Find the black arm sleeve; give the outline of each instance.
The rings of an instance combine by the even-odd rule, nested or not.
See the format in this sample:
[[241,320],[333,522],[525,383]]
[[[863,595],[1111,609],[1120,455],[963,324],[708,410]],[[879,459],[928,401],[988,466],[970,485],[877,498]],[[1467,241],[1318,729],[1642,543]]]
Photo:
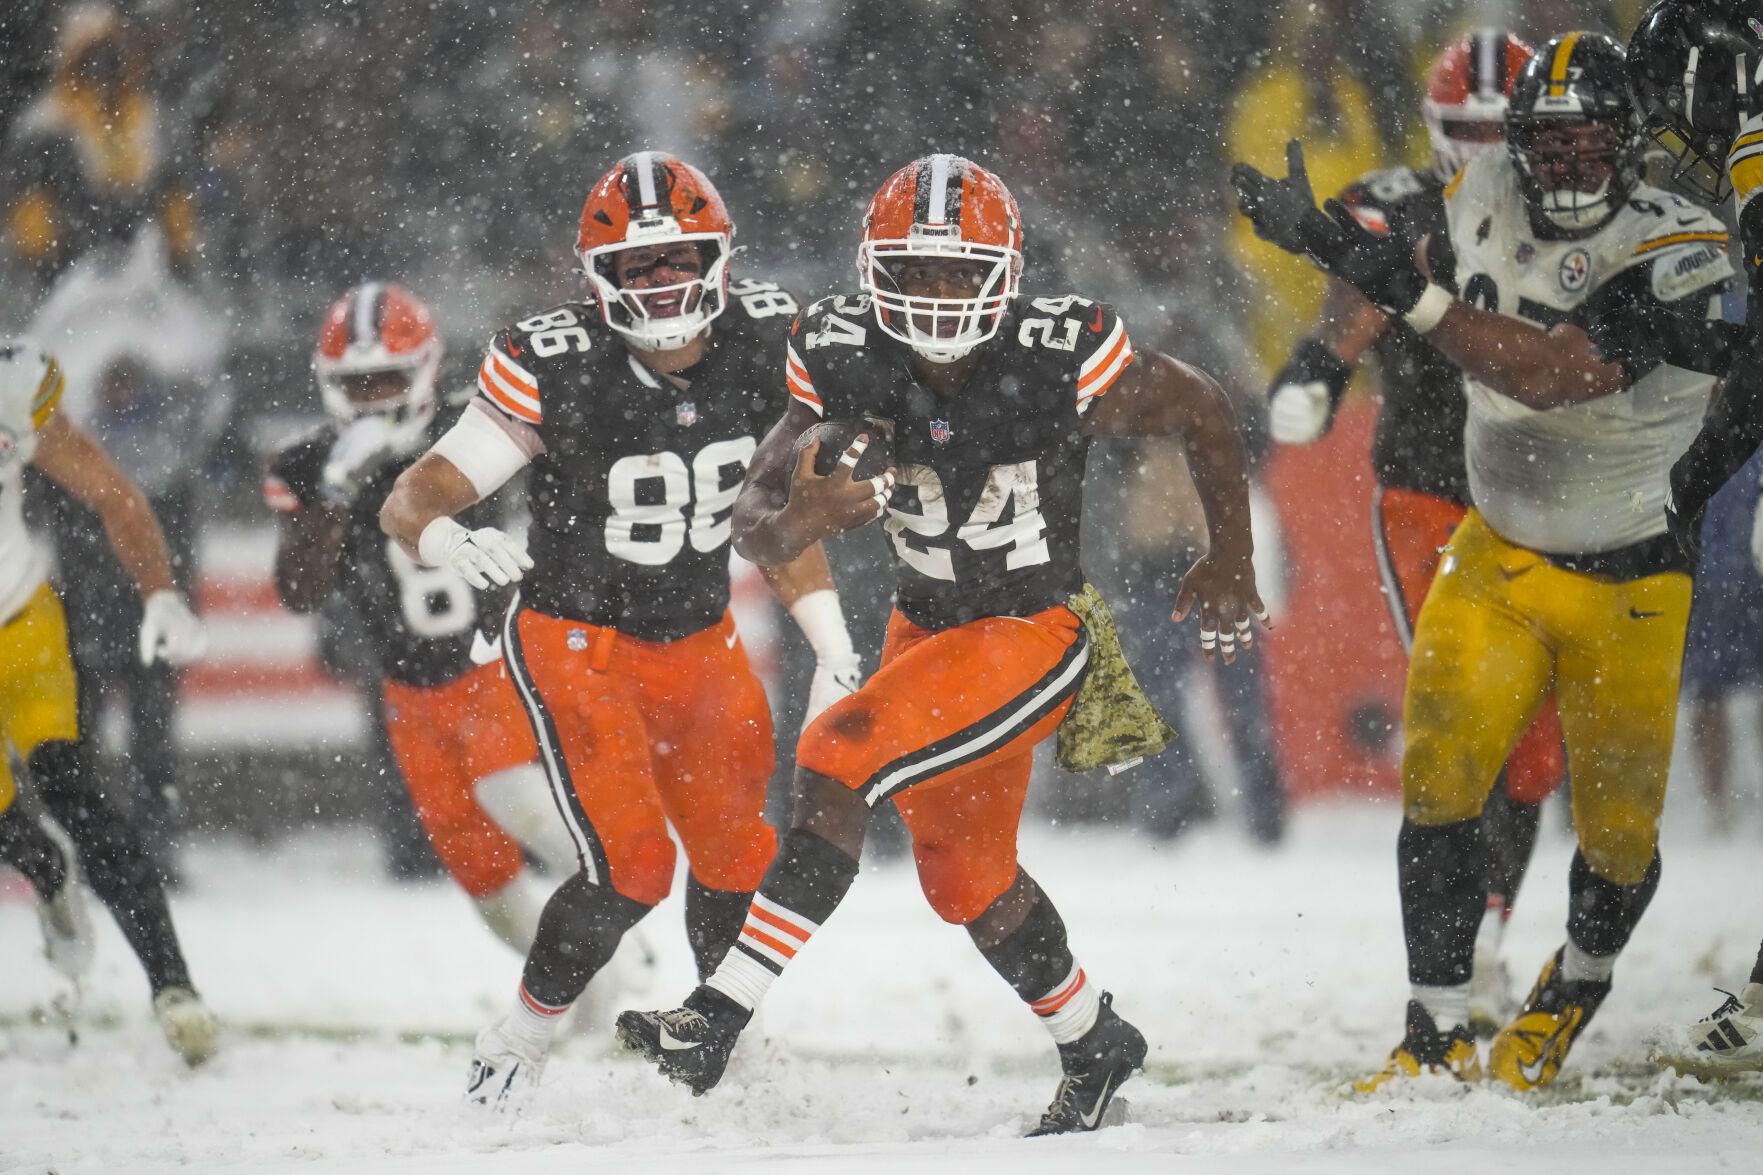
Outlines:
[[1701,520],[1708,500],[1746,463],[1763,441],[1763,336],[1750,334],[1733,350],[1731,370],[1718,389],[1698,435],[1671,469],[1667,515],[1672,533],[1687,552],[1693,554],[1698,543]]
[[1724,290],[1726,282],[1705,285],[1673,302],[1661,302],[1652,291],[1651,265],[1633,266],[1603,286],[1569,316],[1567,321],[1583,328],[1604,360],[1622,366],[1628,383],[1633,384],[1658,365],[1667,364],[1706,374],[1722,374],[1732,362],[1733,348],[1744,335],[1744,328],[1708,317],[1708,298]]

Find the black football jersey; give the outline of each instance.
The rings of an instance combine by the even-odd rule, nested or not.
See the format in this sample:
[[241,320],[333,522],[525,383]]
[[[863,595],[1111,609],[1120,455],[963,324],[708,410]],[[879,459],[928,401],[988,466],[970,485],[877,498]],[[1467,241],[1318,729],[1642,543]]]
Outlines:
[[[449,682],[473,667],[469,654],[481,619],[486,627],[506,608],[512,589],[503,586],[476,591],[450,567],[426,567],[410,557],[378,527],[378,512],[399,474],[416,460],[416,455],[387,463],[362,486],[345,531],[333,588],[362,621],[384,675],[403,684],[424,688]],[[272,459],[263,490],[268,504],[279,513],[290,514],[321,505],[321,475],[339,433],[335,425],[327,423],[287,444]],[[471,528],[496,524],[496,507],[486,501],[459,516]],[[439,428],[431,430],[431,441],[440,435]]]
[[798,305],[775,284],[743,279],[730,284],[728,308],[714,321],[711,345],[701,362],[671,379],[643,367],[591,305],[567,304],[528,318],[493,336],[479,376],[479,391],[503,412],[536,428],[546,450],[532,461],[528,500],[532,516],[528,550],[535,563],[521,584],[522,603],[547,614],[609,627],[651,642],[677,639],[719,623],[728,605],[732,508],[758,441],[782,413],[784,339]]
[[897,578],[896,605],[908,619],[926,629],[941,630],[987,616],[1027,616],[1064,602],[1083,585],[1078,539],[1089,439],[1082,434],[1083,413],[1133,359],[1125,327],[1111,307],[1077,296],[1015,298],[995,336],[979,346],[977,367],[960,396],[946,401],[912,376],[908,349],[877,328],[868,296],[844,296],[818,301],[800,316],[790,331],[788,379],[791,395],[829,420],[874,417],[891,425],[898,480],[884,525],[891,541]]
[[[1468,505],[1469,495],[1463,441],[1467,409],[1461,371],[1407,324],[1394,319],[1372,347],[1380,375],[1382,402],[1373,444],[1372,461],[1376,478],[1381,485],[1438,495]],[[1436,241],[1449,240],[1441,182],[1431,173],[1408,168],[1395,168],[1370,173],[1344,190],[1340,198],[1369,229],[1390,232],[1411,245],[1431,234]]]

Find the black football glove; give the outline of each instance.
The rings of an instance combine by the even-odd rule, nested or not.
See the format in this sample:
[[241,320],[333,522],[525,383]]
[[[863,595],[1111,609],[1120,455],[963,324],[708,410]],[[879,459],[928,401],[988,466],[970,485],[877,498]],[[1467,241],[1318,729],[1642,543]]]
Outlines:
[[1234,164],[1230,179],[1237,190],[1239,211],[1249,219],[1256,235],[1289,253],[1308,256],[1326,269],[1340,248],[1339,229],[1317,206],[1306,172],[1300,143],[1294,139],[1287,144],[1288,176],[1284,179],[1272,179],[1248,163]]
[[1379,234],[1365,227],[1342,202],[1332,199],[1325,205],[1328,216],[1339,232],[1340,246],[1333,260],[1323,266],[1332,275],[1351,285],[1375,305],[1394,315],[1405,314],[1417,305],[1429,282],[1414,265],[1414,243],[1394,234]]

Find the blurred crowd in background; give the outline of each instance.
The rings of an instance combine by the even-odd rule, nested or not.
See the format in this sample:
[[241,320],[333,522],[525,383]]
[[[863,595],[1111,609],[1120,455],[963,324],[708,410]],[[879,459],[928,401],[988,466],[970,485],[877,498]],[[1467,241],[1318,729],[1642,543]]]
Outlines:
[[[442,386],[464,394],[491,328],[582,292],[572,248],[583,195],[619,156],[640,148],[670,149],[711,174],[737,222],[738,272],[780,281],[806,301],[849,285],[863,206],[889,172],[927,150],[960,151],[998,172],[1020,200],[1027,229],[1026,291],[1078,290],[1117,303],[1137,339],[1204,366],[1235,398],[1253,456],[1265,459],[1264,384],[1317,310],[1322,283],[1310,268],[1253,240],[1227,198],[1229,161],[1280,171],[1285,141],[1302,137],[1317,190],[1333,191],[1378,165],[1431,162],[1418,102],[1431,56],[1468,27],[1502,24],[1537,44],[1570,27],[1627,34],[1643,7],[1639,0],[1296,0],[1261,4],[1195,0],[934,0],[571,0],[378,4],[356,0],[141,0],[113,5],[13,0],[0,15],[0,330],[91,331],[90,391],[69,404],[153,496],[191,578],[202,533],[271,524],[256,492],[263,453],[320,412],[309,360],[322,310],[345,289],[370,277],[402,282],[434,308],[449,348]],[[1209,673],[1164,619],[1202,528],[1174,443],[1098,449],[1086,543],[1090,574],[1116,602],[1135,664],[1166,711],[1214,726],[1113,787],[1063,788],[1042,807],[1058,818],[1127,818],[1169,837],[1215,810],[1194,747],[1223,746],[1228,787],[1256,839],[1280,839],[1285,795],[1256,657],[1218,679],[1201,707],[1184,687]],[[873,530],[838,551],[854,631],[877,646],[885,605]],[[114,275],[120,317],[56,318],[56,300],[86,267]],[[128,685],[130,730],[166,741],[172,692],[165,680]],[[782,627],[777,682],[780,731],[795,730],[807,660]],[[191,769],[142,747],[126,757],[140,776],[188,781]],[[347,634],[331,634],[332,666],[350,669]],[[90,594],[69,609],[116,613],[121,605]],[[104,660],[88,635],[81,667]],[[107,559],[100,542],[76,558]],[[133,315],[136,338],[114,324]]]

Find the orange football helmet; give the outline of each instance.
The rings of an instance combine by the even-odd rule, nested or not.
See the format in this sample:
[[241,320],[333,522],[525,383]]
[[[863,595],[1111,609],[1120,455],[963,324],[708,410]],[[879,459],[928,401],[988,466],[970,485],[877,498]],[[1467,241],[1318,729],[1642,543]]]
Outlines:
[[[879,329],[932,362],[947,363],[960,358],[996,333],[1011,299],[1018,293],[1022,264],[1022,227],[1018,205],[998,176],[960,156],[939,153],[922,157],[896,172],[876,193],[865,215],[857,263],[861,289],[872,298]],[[900,290],[895,276],[902,261],[925,258],[974,260],[989,266],[975,296],[960,298],[909,297]]]
[[[704,332],[727,305],[727,270],[734,228],[719,193],[702,171],[667,153],[645,151],[626,156],[593,187],[583,208],[576,251],[595,291],[606,323],[641,349],[678,349]],[[622,249],[660,246],[677,242],[698,242],[702,266],[701,275],[685,283],[637,292],[623,289],[617,284],[610,257]],[[655,294],[680,293],[680,313],[667,317],[652,317],[645,302]]]
[[[353,289],[330,307],[321,326],[312,364],[326,412],[341,425],[369,411],[383,411],[395,416],[394,444],[404,451],[420,444],[436,411],[436,383],[443,347],[427,307],[399,285],[369,281]],[[406,374],[409,386],[401,398],[378,405],[360,406],[350,399],[346,384],[348,377],[389,372]]]
[[1430,69],[1422,112],[1435,153],[1435,171],[1446,181],[1485,148],[1499,143],[1504,134],[1483,139],[1453,136],[1452,129],[1467,123],[1503,124],[1512,85],[1534,49],[1506,30],[1485,28],[1461,36],[1439,53]]

